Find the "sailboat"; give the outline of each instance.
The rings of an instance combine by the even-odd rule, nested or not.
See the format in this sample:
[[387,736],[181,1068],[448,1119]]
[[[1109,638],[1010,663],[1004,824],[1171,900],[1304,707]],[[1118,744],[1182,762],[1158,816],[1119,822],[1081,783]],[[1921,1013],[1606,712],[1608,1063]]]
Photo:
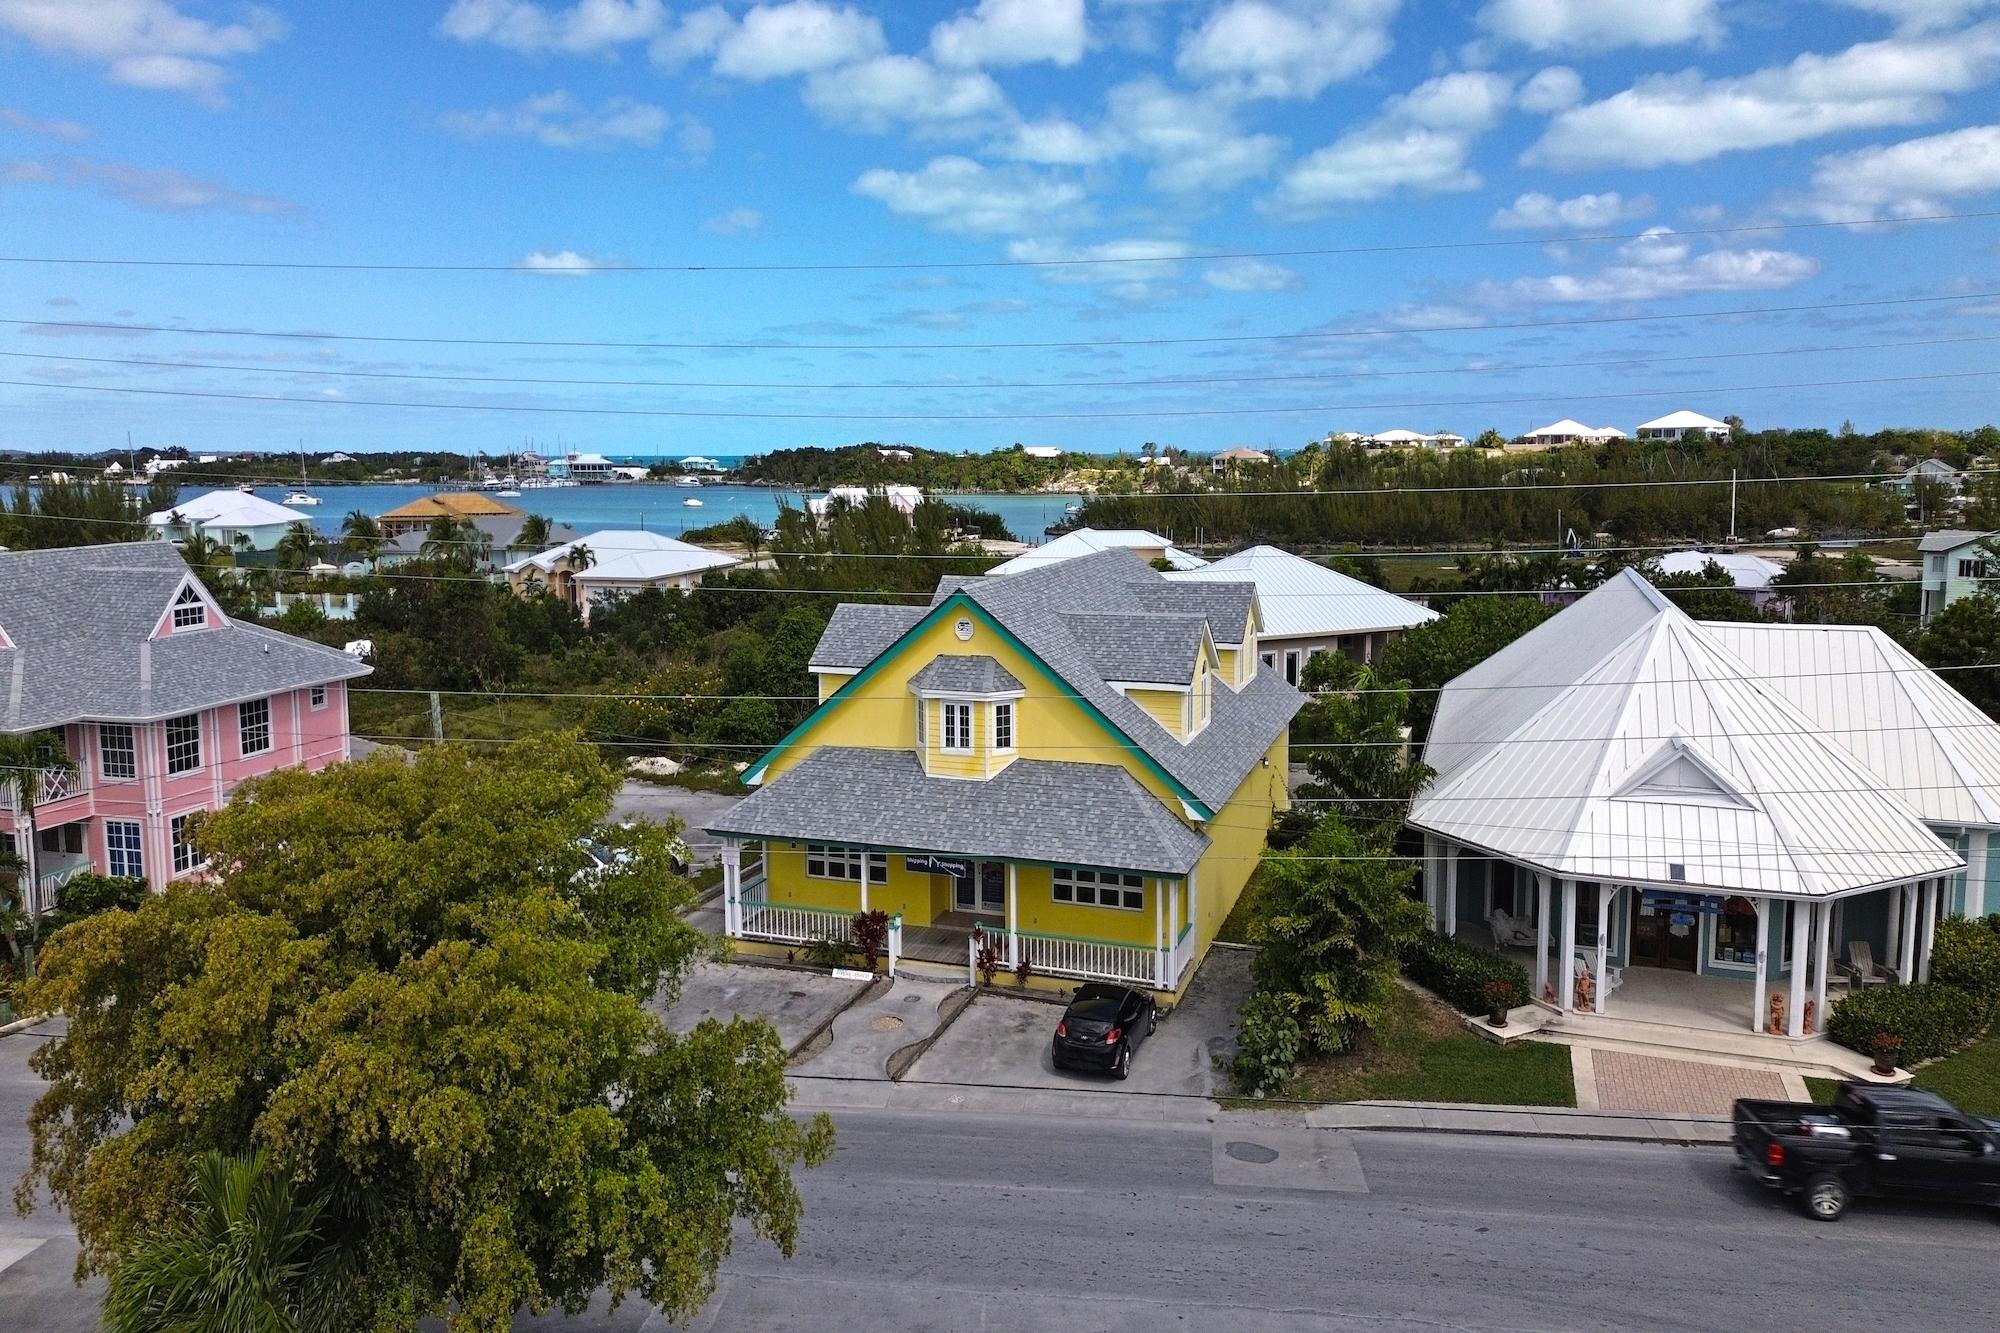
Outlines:
[[288,492],[280,503],[291,507],[307,507],[320,505],[322,501],[305,489],[306,481],[306,460],[301,441],[300,460],[301,479],[299,488]]

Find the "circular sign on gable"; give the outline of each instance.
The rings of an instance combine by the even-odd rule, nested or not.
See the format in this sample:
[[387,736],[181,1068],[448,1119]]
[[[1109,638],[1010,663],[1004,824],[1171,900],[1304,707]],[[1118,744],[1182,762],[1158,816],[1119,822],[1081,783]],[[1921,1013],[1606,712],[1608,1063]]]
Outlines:
[[970,618],[961,617],[956,621],[955,630],[958,639],[962,641],[969,641],[974,635],[974,624]]

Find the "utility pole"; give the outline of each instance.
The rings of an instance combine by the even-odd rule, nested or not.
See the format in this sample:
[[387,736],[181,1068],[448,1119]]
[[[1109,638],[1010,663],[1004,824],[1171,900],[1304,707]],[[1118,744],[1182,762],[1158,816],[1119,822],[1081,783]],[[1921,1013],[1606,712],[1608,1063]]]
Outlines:
[[1732,468],[1730,496],[1730,520],[1728,540],[1730,546],[1734,547],[1737,542],[1737,480],[1738,472],[1736,468]]
[[433,690],[429,694],[431,727],[434,744],[442,745],[444,741],[443,715],[440,692]]

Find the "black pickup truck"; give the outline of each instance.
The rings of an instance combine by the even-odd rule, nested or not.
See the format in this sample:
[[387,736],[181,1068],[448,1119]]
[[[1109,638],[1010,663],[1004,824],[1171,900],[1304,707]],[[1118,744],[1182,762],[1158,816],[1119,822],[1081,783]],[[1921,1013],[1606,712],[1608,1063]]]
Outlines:
[[1734,1145],[1740,1164],[1763,1185],[1797,1196],[1808,1216],[1825,1221],[1839,1220],[1854,1197],[1883,1196],[2000,1206],[2000,1122],[1967,1115],[1937,1095],[1922,1090],[1845,1083],[1830,1105],[1743,1099],[1734,1105]]

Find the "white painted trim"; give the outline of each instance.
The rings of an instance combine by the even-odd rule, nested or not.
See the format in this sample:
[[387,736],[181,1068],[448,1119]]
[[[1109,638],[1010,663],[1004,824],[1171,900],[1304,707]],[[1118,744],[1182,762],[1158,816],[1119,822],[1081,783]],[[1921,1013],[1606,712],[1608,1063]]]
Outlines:
[[1791,914],[1791,957],[1790,990],[1786,1020],[1788,1036],[1795,1041],[1803,1037],[1803,1010],[1806,994],[1806,982],[1809,963],[1811,916],[1810,904],[1804,904],[1805,911],[1795,906]]
[[1574,944],[1577,921],[1577,905],[1578,881],[1565,879],[1561,881],[1563,893],[1563,924],[1560,939],[1563,982],[1558,998],[1561,1012],[1570,1012],[1574,1009],[1576,975],[1575,971],[1576,953]]
[[1595,982],[1593,992],[1593,1010],[1600,1015],[1604,1012],[1608,987],[1606,983],[1608,951],[1609,923],[1614,889],[1609,882],[1600,883],[1597,928]]
[[1751,900],[1756,912],[1756,939],[1753,1002],[1751,1028],[1752,1033],[1762,1033],[1764,1029],[1764,1012],[1768,973],[1767,945],[1768,941],[1767,898],[1754,895]]

